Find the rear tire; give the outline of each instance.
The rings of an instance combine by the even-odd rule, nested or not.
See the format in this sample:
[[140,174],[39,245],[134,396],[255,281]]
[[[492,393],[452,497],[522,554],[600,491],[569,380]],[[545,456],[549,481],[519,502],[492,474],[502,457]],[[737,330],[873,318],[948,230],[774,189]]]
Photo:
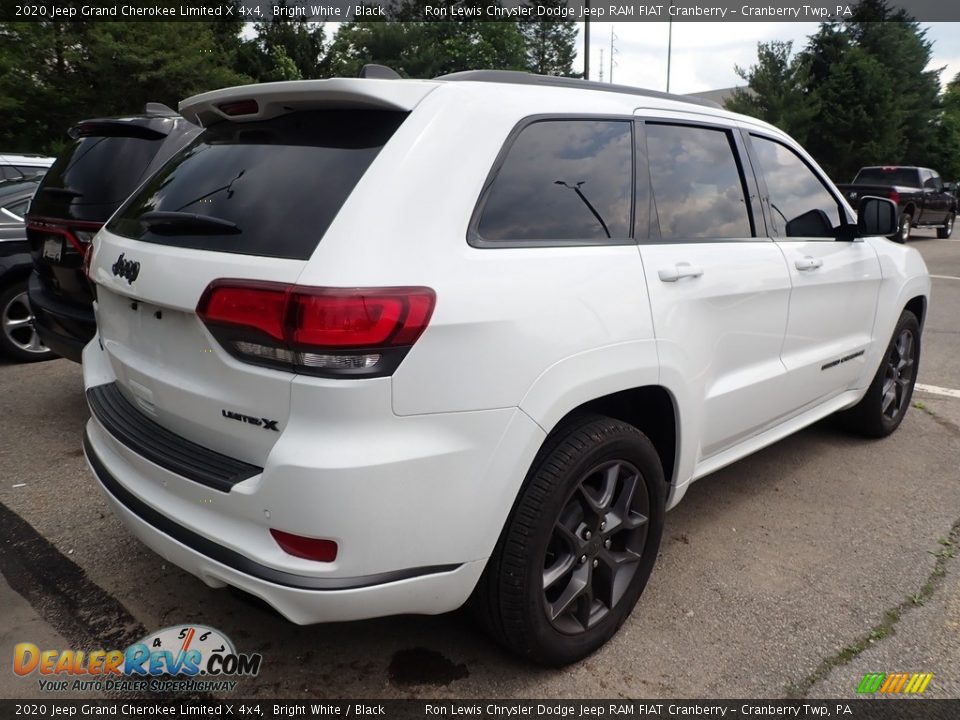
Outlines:
[[33,315],[27,297],[27,281],[18,281],[0,290],[0,351],[9,358],[21,362],[31,362],[51,359],[55,357],[54,353],[44,346],[35,329]]
[[659,457],[648,438],[631,425],[607,417],[593,416],[576,419],[555,431],[538,454],[470,603],[493,636],[507,648],[525,658],[544,665],[558,667],[580,660],[596,650],[613,636],[631,612],[645,586],[657,557],[665,511],[666,486]]
[[955,220],[955,214],[951,213],[948,217],[943,227],[937,229],[937,237],[940,239],[949,239],[952,233]]
[[905,310],[901,315],[877,372],[865,395],[857,405],[841,414],[844,425],[853,432],[869,437],[880,438],[888,436],[898,428],[910,404],[919,366],[921,339],[919,322],[912,312]]

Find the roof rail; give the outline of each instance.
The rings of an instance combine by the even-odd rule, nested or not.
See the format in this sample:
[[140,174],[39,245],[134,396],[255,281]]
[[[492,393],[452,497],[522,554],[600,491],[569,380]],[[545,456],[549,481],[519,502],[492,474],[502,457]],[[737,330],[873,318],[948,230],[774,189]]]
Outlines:
[[469,70],[438,76],[434,80],[453,81],[465,81],[546,86],[593,90],[657,98],[714,108],[723,108],[714,101],[624,85],[597,82],[576,78],[540,75],[518,71],[496,70]]

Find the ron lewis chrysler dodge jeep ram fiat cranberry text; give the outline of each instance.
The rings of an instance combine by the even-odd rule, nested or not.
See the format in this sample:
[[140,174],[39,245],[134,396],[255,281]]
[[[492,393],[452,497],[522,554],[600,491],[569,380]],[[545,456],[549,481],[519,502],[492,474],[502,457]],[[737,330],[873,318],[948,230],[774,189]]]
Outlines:
[[99,333],[83,352],[84,377],[92,416],[85,435],[86,456],[111,505],[134,534],[164,557],[216,587],[230,585],[260,597],[297,624],[452,610],[470,600],[499,641],[534,661],[559,665],[582,658],[610,638],[627,617],[651,574],[667,509],[679,502],[691,482],[838,410],[862,433],[879,437],[895,430],[908,408],[917,368],[930,279],[918,253],[882,238],[896,230],[895,209],[887,199],[866,198],[857,216],[806,153],[775,127],[684,98],[565,79],[482,71],[424,81],[362,78],[268,84],[215,91],[183,101],[179,111],[206,130],[133,194],[95,238],[91,266]]

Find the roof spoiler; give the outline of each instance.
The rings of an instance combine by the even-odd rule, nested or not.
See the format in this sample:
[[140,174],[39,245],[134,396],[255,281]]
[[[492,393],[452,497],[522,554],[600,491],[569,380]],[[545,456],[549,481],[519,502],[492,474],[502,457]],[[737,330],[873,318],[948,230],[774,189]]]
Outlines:
[[145,114],[169,117],[177,116],[176,110],[175,111],[163,103],[151,102],[147,102],[145,108]]

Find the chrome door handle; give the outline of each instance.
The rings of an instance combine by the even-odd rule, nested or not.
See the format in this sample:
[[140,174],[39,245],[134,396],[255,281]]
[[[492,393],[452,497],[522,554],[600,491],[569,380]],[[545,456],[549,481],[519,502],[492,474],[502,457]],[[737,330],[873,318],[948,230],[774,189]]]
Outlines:
[[805,271],[817,269],[822,266],[822,259],[809,256],[804,257],[795,261],[795,266],[798,270]]
[[690,264],[685,262],[680,262],[671,267],[658,270],[658,275],[661,281],[666,282],[675,282],[683,278],[697,278],[703,275],[703,270],[699,267]]

